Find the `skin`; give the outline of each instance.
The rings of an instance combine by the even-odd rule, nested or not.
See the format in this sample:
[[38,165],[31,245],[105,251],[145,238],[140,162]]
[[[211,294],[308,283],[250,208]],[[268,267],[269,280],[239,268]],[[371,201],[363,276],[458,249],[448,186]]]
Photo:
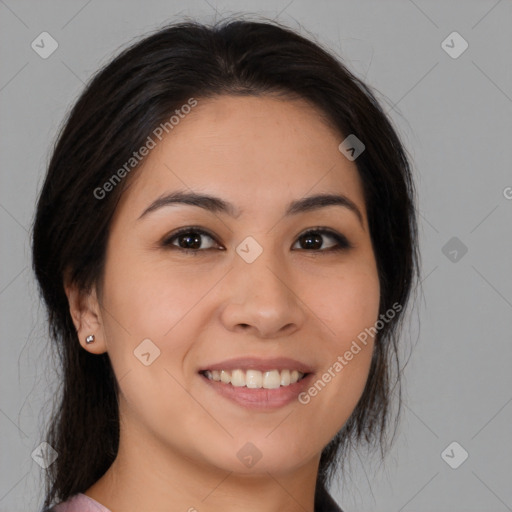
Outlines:
[[[372,339],[306,406],[296,401],[272,411],[255,412],[233,403],[213,391],[196,372],[205,365],[238,356],[291,357],[311,364],[319,378],[349,347],[358,334],[378,320],[379,281],[368,225],[362,187],[355,163],[346,159],[337,147],[343,139],[306,101],[259,97],[222,97],[198,101],[198,105],[152,150],[122,196],[111,225],[102,290],[94,288],[86,295],[67,285],[70,310],[83,348],[96,355],[108,351],[119,384],[120,442],[118,455],[110,469],[85,493],[114,512],[163,511],[313,511],[315,486],[321,451],[346,422],[362,394],[367,379],[373,346]],[[177,189],[212,194],[232,203],[241,211],[237,217],[210,212],[193,205],[165,206],[137,219],[157,197]],[[285,218],[284,211],[289,202],[319,193],[344,194],[360,209],[362,221],[348,208],[332,205]],[[214,235],[214,240],[205,235],[195,255],[180,252],[178,238],[166,249],[160,242],[175,229],[196,224]],[[354,248],[329,252],[337,241],[324,233],[321,249],[310,249],[300,235],[319,225],[344,235]],[[249,265],[234,250],[249,235],[261,245],[263,253]],[[144,366],[133,352],[147,337],[162,351],[150,366]],[[263,454],[251,469],[241,463],[236,453],[249,441]],[[94,333],[95,342],[86,346],[85,337]]]

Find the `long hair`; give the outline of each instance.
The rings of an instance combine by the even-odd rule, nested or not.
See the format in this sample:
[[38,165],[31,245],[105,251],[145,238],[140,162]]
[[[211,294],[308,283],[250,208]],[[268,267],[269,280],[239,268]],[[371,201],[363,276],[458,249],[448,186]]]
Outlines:
[[398,340],[404,313],[418,269],[417,232],[414,189],[410,166],[404,148],[371,90],[321,45],[274,21],[224,20],[210,27],[196,22],[183,22],[165,26],[125,49],[93,77],[69,113],[56,142],[36,208],[32,239],[33,267],[48,314],[50,338],[60,361],[61,390],[46,433],[46,440],[58,453],[58,459],[47,469],[45,506],[87,489],[104,474],[116,457],[119,441],[118,385],[107,353],[95,356],[80,347],[63,284],[67,278],[85,292],[101,282],[110,222],[122,192],[136,173],[137,167],[102,200],[93,193],[144,144],[149,134],[192,97],[198,99],[226,95],[254,95],[277,94],[285,98],[299,97],[310,101],[343,138],[352,133],[367,146],[355,162],[362,183],[380,283],[380,315],[399,303],[403,309],[377,333],[367,384],[350,418],[321,454],[317,485],[328,485],[346,448],[360,441],[383,446],[390,419],[392,389],[399,389]]

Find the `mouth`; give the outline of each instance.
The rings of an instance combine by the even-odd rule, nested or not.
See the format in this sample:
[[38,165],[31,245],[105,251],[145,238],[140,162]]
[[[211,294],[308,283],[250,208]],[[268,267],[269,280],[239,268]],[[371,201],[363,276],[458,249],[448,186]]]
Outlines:
[[197,372],[205,384],[222,397],[242,407],[261,412],[274,410],[298,400],[298,395],[309,386],[314,377],[314,371],[312,367],[289,358],[262,359],[252,358],[238,358],[204,367]]
[[294,369],[284,369],[282,370],[274,369],[267,371],[261,371],[253,369],[243,369],[240,368],[232,370],[203,370],[198,372],[210,381],[219,382],[236,387],[245,387],[251,389],[277,389],[281,387],[287,387],[300,381],[306,377],[310,373],[304,373]]

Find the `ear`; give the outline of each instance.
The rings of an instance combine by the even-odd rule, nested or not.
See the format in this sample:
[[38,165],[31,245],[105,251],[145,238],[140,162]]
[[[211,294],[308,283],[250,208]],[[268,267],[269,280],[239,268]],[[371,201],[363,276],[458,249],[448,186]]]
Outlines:
[[[74,283],[64,285],[66,295],[68,299],[71,317],[75,326],[80,344],[87,351],[94,354],[99,354],[107,352],[106,341],[101,312],[101,308],[97,294],[95,285],[89,293],[79,289]],[[86,338],[90,335],[94,335],[94,342],[90,343],[86,343]]]

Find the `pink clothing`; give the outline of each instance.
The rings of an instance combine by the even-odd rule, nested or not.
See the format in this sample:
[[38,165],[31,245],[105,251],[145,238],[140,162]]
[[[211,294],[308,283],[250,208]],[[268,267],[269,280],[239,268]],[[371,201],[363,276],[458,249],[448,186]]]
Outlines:
[[95,500],[86,495],[82,493],[78,493],[67,500],[58,504],[54,507],[53,507],[52,511],[57,512],[112,512]]
[[[43,512],[111,512],[110,510],[93,499],[82,493],[79,493],[74,495],[66,501],[60,503],[49,509],[47,509]],[[315,512],[343,512],[342,510],[323,485],[318,485],[315,494]]]

